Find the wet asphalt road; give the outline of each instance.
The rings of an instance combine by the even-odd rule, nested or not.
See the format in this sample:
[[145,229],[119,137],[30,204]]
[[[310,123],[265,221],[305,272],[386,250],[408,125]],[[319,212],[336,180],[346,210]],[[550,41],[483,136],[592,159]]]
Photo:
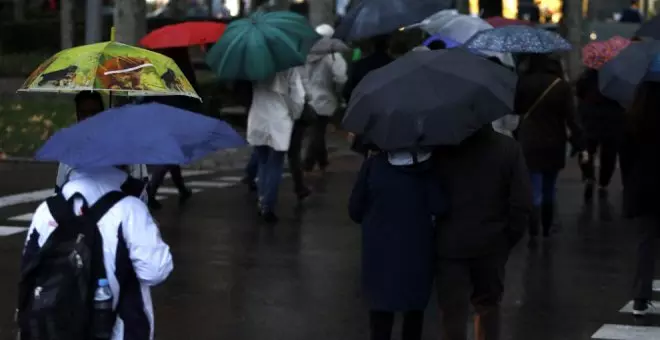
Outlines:
[[[360,229],[348,219],[346,212],[347,199],[360,159],[343,156],[335,159],[326,178],[310,180],[316,193],[301,209],[296,207],[290,180],[286,180],[280,195],[280,223],[273,227],[262,224],[256,216],[253,199],[240,184],[229,184],[224,188],[206,188],[195,195],[187,207],[178,208],[175,198],[164,200],[165,208],[155,215],[161,224],[164,239],[172,246],[176,270],[166,283],[154,289],[156,316],[156,339],[162,340],[200,339],[265,340],[350,340],[367,339],[367,315],[360,288]],[[639,322],[619,310],[628,302],[634,266],[635,235],[633,226],[619,218],[620,194],[618,178],[612,188],[610,202],[597,202],[590,209],[583,207],[581,187],[576,169],[571,168],[562,175],[558,197],[562,231],[550,240],[530,248],[525,240],[511,255],[507,271],[507,286],[503,304],[502,339],[512,340],[589,339],[605,324],[660,326],[660,318],[653,316]],[[0,340],[12,340],[12,316],[15,298],[19,256],[25,233],[0,237]],[[0,163],[0,196],[53,187],[54,167],[45,165]],[[28,222],[9,221],[10,217],[32,212],[37,202],[0,207],[0,226],[27,226]],[[628,329],[618,336],[605,330],[600,336],[613,339],[660,339],[660,328],[639,328],[645,336]],[[225,172],[187,178],[201,182],[235,182],[238,172]],[[425,339],[438,339],[435,307],[432,299],[426,317]]]

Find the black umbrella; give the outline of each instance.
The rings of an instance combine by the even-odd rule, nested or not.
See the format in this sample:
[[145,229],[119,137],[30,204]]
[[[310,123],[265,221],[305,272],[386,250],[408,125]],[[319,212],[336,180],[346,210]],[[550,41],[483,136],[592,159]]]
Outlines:
[[334,37],[346,41],[353,41],[390,33],[404,27],[421,21],[433,14],[441,10],[449,8],[452,2],[451,0],[363,0],[350,10],[341,21],[335,32]]
[[660,41],[660,17],[656,16],[651,19],[643,23],[640,27],[636,32],[634,36],[639,37],[643,37],[652,38]]
[[374,144],[384,150],[406,149],[421,146],[456,145],[483,126],[512,112],[517,78],[514,72],[498,64],[462,49],[455,49],[421,52],[411,52],[386,66],[373,71],[362,80],[354,91],[343,124],[344,128],[353,133],[364,136],[365,142]]
[[660,54],[660,41],[651,40],[653,41],[634,42],[624,49],[616,56],[602,66],[599,70],[599,87],[602,94],[609,98],[616,100],[625,107],[629,107],[633,100],[638,85],[647,80],[657,81],[657,79],[649,79],[649,70]]

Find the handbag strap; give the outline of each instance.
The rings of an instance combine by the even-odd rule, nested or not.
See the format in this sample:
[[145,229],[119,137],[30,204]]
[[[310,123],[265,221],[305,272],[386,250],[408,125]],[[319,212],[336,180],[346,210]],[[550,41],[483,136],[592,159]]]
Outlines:
[[522,118],[525,119],[532,113],[533,113],[538,106],[542,101],[556,85],[560,82],[561,78],[556,78],[545,90],[537,99],[527,111],[523,116]]

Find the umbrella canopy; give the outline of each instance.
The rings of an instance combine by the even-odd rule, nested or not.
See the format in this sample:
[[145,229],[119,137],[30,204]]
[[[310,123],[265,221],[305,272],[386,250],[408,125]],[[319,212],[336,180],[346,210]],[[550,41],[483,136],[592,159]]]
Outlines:
[[640,37],[650,38],[660,40],[660,16],[656,16],[643,23],[633,36]]
[[522,25],[533,26],[533,23],[529,21],[525,20],[516,19],[512,19],[500,17],[491,17],[486,19],[486,23],[487,22],[494,27],[500,27],[514,25]]
[[436,41],[441,41],[445,44],[445,48],[453,48],[461,45],[462,44],[452,39],[438,35],[434,35],[426,39],[423,43],[423,45],[427,46]]
[[363,135],[366,143],[372,143],[385,150],[405,149],[421,146],[454,145],[459,143],[481,127],[512,112],[517,78],[515,73],[502,66],[460,48],[455,49],[409,53],[380,69],[373,71],[363,79],[354,91],[343,124],[345,129],[359,135]]
[[631,42],[630,40],[619,36],[617,36],[605,41],[593,41],[584,46],[582,50],[582,56],[583,64],[588,67],[594,69],[599,69],[607,62],[616,56],[624,49],[629,46]]
[[227,80],[247,80],[254,81],[267,79],[280,71],[304,64],[308,53],[313,45],[320,37],[308,23],[304,17],[292,12],[280,11],[278,12],[256,12],[247,18],[234,21],[229,25],[220,39],[206,56],[206,61],[220,79]]
[[169,106],[155,104],[129,105],[110,109],[72,126],[61,130],[51,137],[37,153],[36,159],[47,161],[57,161],[74,167],[83,168],[109,166],[128,164],[185,164],[197,160],[211,152],[221,149],[243,146],[246,142],[230,126],[223,121]]
[[629,107],[634,98],[637,86],[645,80],[653,80],[648,78],[649,70],[660,53],[660,41],[652,41],[636,42],[632,43],[615,57],[601,67],[599,71],[599,87],[603,95],[619,102],[624,106]]
[[342,41],[338,39],[334,38],[323,37],[314,44],[311,49],[309,53],[312,55],[322,55],[336,53],[345,53],[353,50]]
[[429,17],[417,25],[422,29],[432,35],[439,35],[451,39],[460,43],[464,43],[478,32],[494,28],[481,18],[460,14],[454,11],[449,10],[439,12]]
[[151,32],[140,40],[140,45],[150,49],[161,49],[177,47],[185,47],[209,44],[217,42],[224,32],[227,25],[223,23],[215,22],[186,22],[183,23],[165,26]]
[[347,41],[352,41],[364,39],[393,32],[411,24],[419,22],[433,13],[451,7],[451,1],[447,0],[417,0],[413,1],[405,0],[363,0],[350,10],[342,20],[336,30],[334,37]]
[[108,91],[114,94],[134,96],[167,95],[182,95],[200,99],[190,83],[173,60],[158,53],[112,41],[66,49],[56,54],[40,65],[27,79],[18,91],[35,92],[76,93],[82,91]]
[[547,30],[535,28],[529,26],[515,25],[490,29],[476,33],[470,40],[465,43],[465,47],[469,49],[487,51],[517,53],[551,53],[557,51],[564,51],[572,49],[572,45],[558,34]]

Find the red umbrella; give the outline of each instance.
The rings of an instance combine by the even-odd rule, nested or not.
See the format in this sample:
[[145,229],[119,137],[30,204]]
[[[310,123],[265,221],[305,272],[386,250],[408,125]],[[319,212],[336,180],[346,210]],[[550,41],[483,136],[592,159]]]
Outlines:
[[178,47],[184,47],[209,44],[217,42],[224,32],[227,24],[215,22],[186,22],[179,24],[167,25],[151,32],[140,41],[141,46],[151,49],[160,49]]
[[522,25],[533,26],[533,23],[529,21],[525,20],[515,19],[511,19],[500,17],[491,17],[484,20],[494,27],[498,27],[514,25]]
[[624,49],[631,44],[631,40],[618,36],[617,36],[605,41],[593,41],[584,46],[582,52],[582,56],[583,64],[588,67],[594,69],[599,69],[604,64],[617,55]]

